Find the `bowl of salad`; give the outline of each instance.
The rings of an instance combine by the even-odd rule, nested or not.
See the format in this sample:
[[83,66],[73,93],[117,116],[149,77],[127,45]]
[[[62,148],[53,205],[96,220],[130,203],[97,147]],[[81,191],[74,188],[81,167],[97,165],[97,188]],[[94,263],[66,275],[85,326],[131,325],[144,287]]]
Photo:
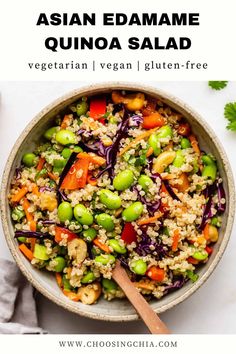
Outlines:
[[230,236],[234,215],[234,187],[231,169],[223,148],[209,126],[200,116],[184,103],[162,91],[141,85],[127,83],[105,83],[78,89],[60,98],[45,108],[30,122],[13,147],[4,172],[1,195],[1,208],[4,231],[8,245],[19,267],[30,282],[44,295],[59,305],[75,313],[97,319],[115,321],[125,321],[137,319],[137,315],[122,291],[112,278],[112,271],[118,258],[126,270],[135,287],[142,293],[156,312],[160,313],[183,301],[202,285],[215,268],[223,254]]

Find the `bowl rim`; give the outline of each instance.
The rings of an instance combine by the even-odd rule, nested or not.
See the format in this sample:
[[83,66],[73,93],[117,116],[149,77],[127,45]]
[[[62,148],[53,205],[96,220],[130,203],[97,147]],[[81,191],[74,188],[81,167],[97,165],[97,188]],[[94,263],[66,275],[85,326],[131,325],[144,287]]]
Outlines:
[[99,92],[103,90],[105,91],[114,89],[121,90],[135,90],[145,92],[150,95],[163,97],[195,118],[203,129],[207,130],[207,134],[211,137],[214,142],[221,159],[223,161],[228,185],[230,188],[229,199],[227,202],[229,206],[229,212],[227,218],[225,233],[218,250],[211,264],[198,281],[192,285],[190,289],[186,290],[184,293],[158,308],[152,307],[156,312],[161,313],[172,308],[186,299],[202,286],[215,269],[223,255],[229,240],[233,225],[235,212],[235,195],[234,180],[232,170],[228,158],[222,145],[215,133],[205,120],[193,109],[179,98],[163,90],[141,83],[117,81],[109,81],[88,85],[77,89],[74,89],[56,99],[41,110],[27,125],[16,141],[12,148],[5,166],[2,178],[1,189],[1,216],[4,234],[11,253],[18,266],[24,275],[39,292],[58,305],[74,313],[90,318],[98,320],[115,321],[130,321],[139,319],[138,314],[116,315],[106,315],[99,313],[95,313],[73,306],[73,302],[69,302],[64,301],[58,296],[51,293],[37,280],[32,276],[31,272],[22,261],[20,253],[16,247],[8,224],[7,217],[8,213],[7,208],[7,189],[8,177],[11,172],[12,165],[15,159],[16,154],[22,143],[29,133],[44,116],[57,106],[73,97],[83,95]]

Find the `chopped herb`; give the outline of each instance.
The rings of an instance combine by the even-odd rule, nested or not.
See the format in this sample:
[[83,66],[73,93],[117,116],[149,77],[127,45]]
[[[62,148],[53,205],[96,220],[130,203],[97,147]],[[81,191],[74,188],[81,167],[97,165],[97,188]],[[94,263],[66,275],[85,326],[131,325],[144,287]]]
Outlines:
[[216,90],[220,90],[226,87],[228,83],[228,81],[209,81],[208,84],[212,89]]
[[236,102],[233,102],[226,104],[224,110],[224,115],[226,119],[228,119],[229,122],[227,126],[227,129],[234,131],[236,131]]

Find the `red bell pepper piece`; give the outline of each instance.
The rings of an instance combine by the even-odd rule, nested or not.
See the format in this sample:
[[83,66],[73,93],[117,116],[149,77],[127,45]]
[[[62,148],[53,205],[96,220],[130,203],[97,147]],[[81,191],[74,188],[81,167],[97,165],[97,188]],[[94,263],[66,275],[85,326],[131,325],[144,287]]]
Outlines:
[[63,239],[62,234],[65,235],[67,235],[67,241],[70,241],[77,237],[77,235],[71,231],[70,231],[67,229],[62,227],[56,226],[55,229],[55,240],[58,244]]
[[90,117],[91,117],[96,120],[100,119],[104,121],[103,116],[106,112],[106,97],[104,96],[94,96],[96,97],[92,97],[90,101]]
[[213,248],[209,246],[206,246],[205,250],[209,255],[213,252]]
[[121,238],[126,244],[130,244],[137,241],[137,235],[135,230],[132,224],[130,223],[125,223],[121,236]]
[[71,167],[69,171],[63,180],[60,188],[62,189],[66,189],[71,190],[83,188],[86,184],[87,183],[88,171],[90,161],[90,157],[88,154],[84,153],[80,153],[77,155],[78,159]]
[[165,273],[164,269],[162,269],[156,266],[152,266],[147,270],[146,275],[153,280],[160,282],[164,281]]

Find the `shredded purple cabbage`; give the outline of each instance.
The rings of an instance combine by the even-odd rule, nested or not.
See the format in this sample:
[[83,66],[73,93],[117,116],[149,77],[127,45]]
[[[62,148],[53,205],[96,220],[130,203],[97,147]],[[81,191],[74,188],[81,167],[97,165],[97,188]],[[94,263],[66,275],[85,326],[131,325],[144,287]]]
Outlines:
[[155,203],[151,202],[146,201],[146,200],[145,196],[140,195],[140,193],[136,186],[135,186],[131,189],[137,193],[138,200],[142,203],[146,205],[148,212],[153,215],[160,207],[161,203],[160,198],[159,200],[154,202]]
[[122,104],[114,104],[113,107],[113,112],[112,110],[113,115],[123,110],[124,112],[124,104],[120,103]]
[[222,198],[225,202],[226,200],[226,196],[225,191],[223,187],[223,183],[218,181],[217,182],[217,187],[218,203],[217,208],[218,212],[223,213],[225,212],[226,208],[226,202],[222,203]]
[[21,167],[17,167],[19,168],[16,168],[15,172],[15,176],[16,180],[19,180],[21,178],[21,174],[22,170]]
[[129,123],[130,127],[139,127],[143,122],[143,117],[138,115],[134,115],[129,118]]
[[185,281],[184,277],[182,276],[181,275],[178,279],[174,280],[173,279],[173,284],[165,286],[164,295],[165,293],[165,295],[174,290],[179,289],[184,285]]
[[172,188],[167,180],[164,180],[163,182],[168,192],[173,199],[180,201],[180,200],[173,190]]
[[124,256],[120,255],[119,257],[118,255],[118,258],[122,266],[123,267],[129,269],[128,261],[127,260]]
[[44,225],[50,225],[55,224],[55,221],[51,220],[41,220],[41,223]]
[[61,200],[68,202],[69,200],[66,195],[63,191],[59,189],[57,192],[58,194],[58,198],[61,202]]
[[80,144],[85,151],[89,152],[93,152],[100,156],[104,157],[106,153],[106,148],[101,141],[97,141],[93,143],[83,143],[85,142],[80,143]]
[[55,191],[55,188],[50,187],[46,186],[41,187],[39,188],[39,192],[50,191]]
[[46,238],[50,239],[54,237],[53,236],[47,233],[37,232],[29,231],[25,230],[15,231],[15,236],[16,238],[20,237],[35,238],[43,239]]
[[[160,260],[167,255],[167,253],[163,245],[159,243],[154,241],[147,235],[145,231],[144,230],[141,236],[141,242],[140,240],[136,248],[134,249],[136,253],[137,253],[141,256],[145,256],[149,254],[151,254],[155,256],[158,260]],[[151,249],[150,247],[151,245]]]

